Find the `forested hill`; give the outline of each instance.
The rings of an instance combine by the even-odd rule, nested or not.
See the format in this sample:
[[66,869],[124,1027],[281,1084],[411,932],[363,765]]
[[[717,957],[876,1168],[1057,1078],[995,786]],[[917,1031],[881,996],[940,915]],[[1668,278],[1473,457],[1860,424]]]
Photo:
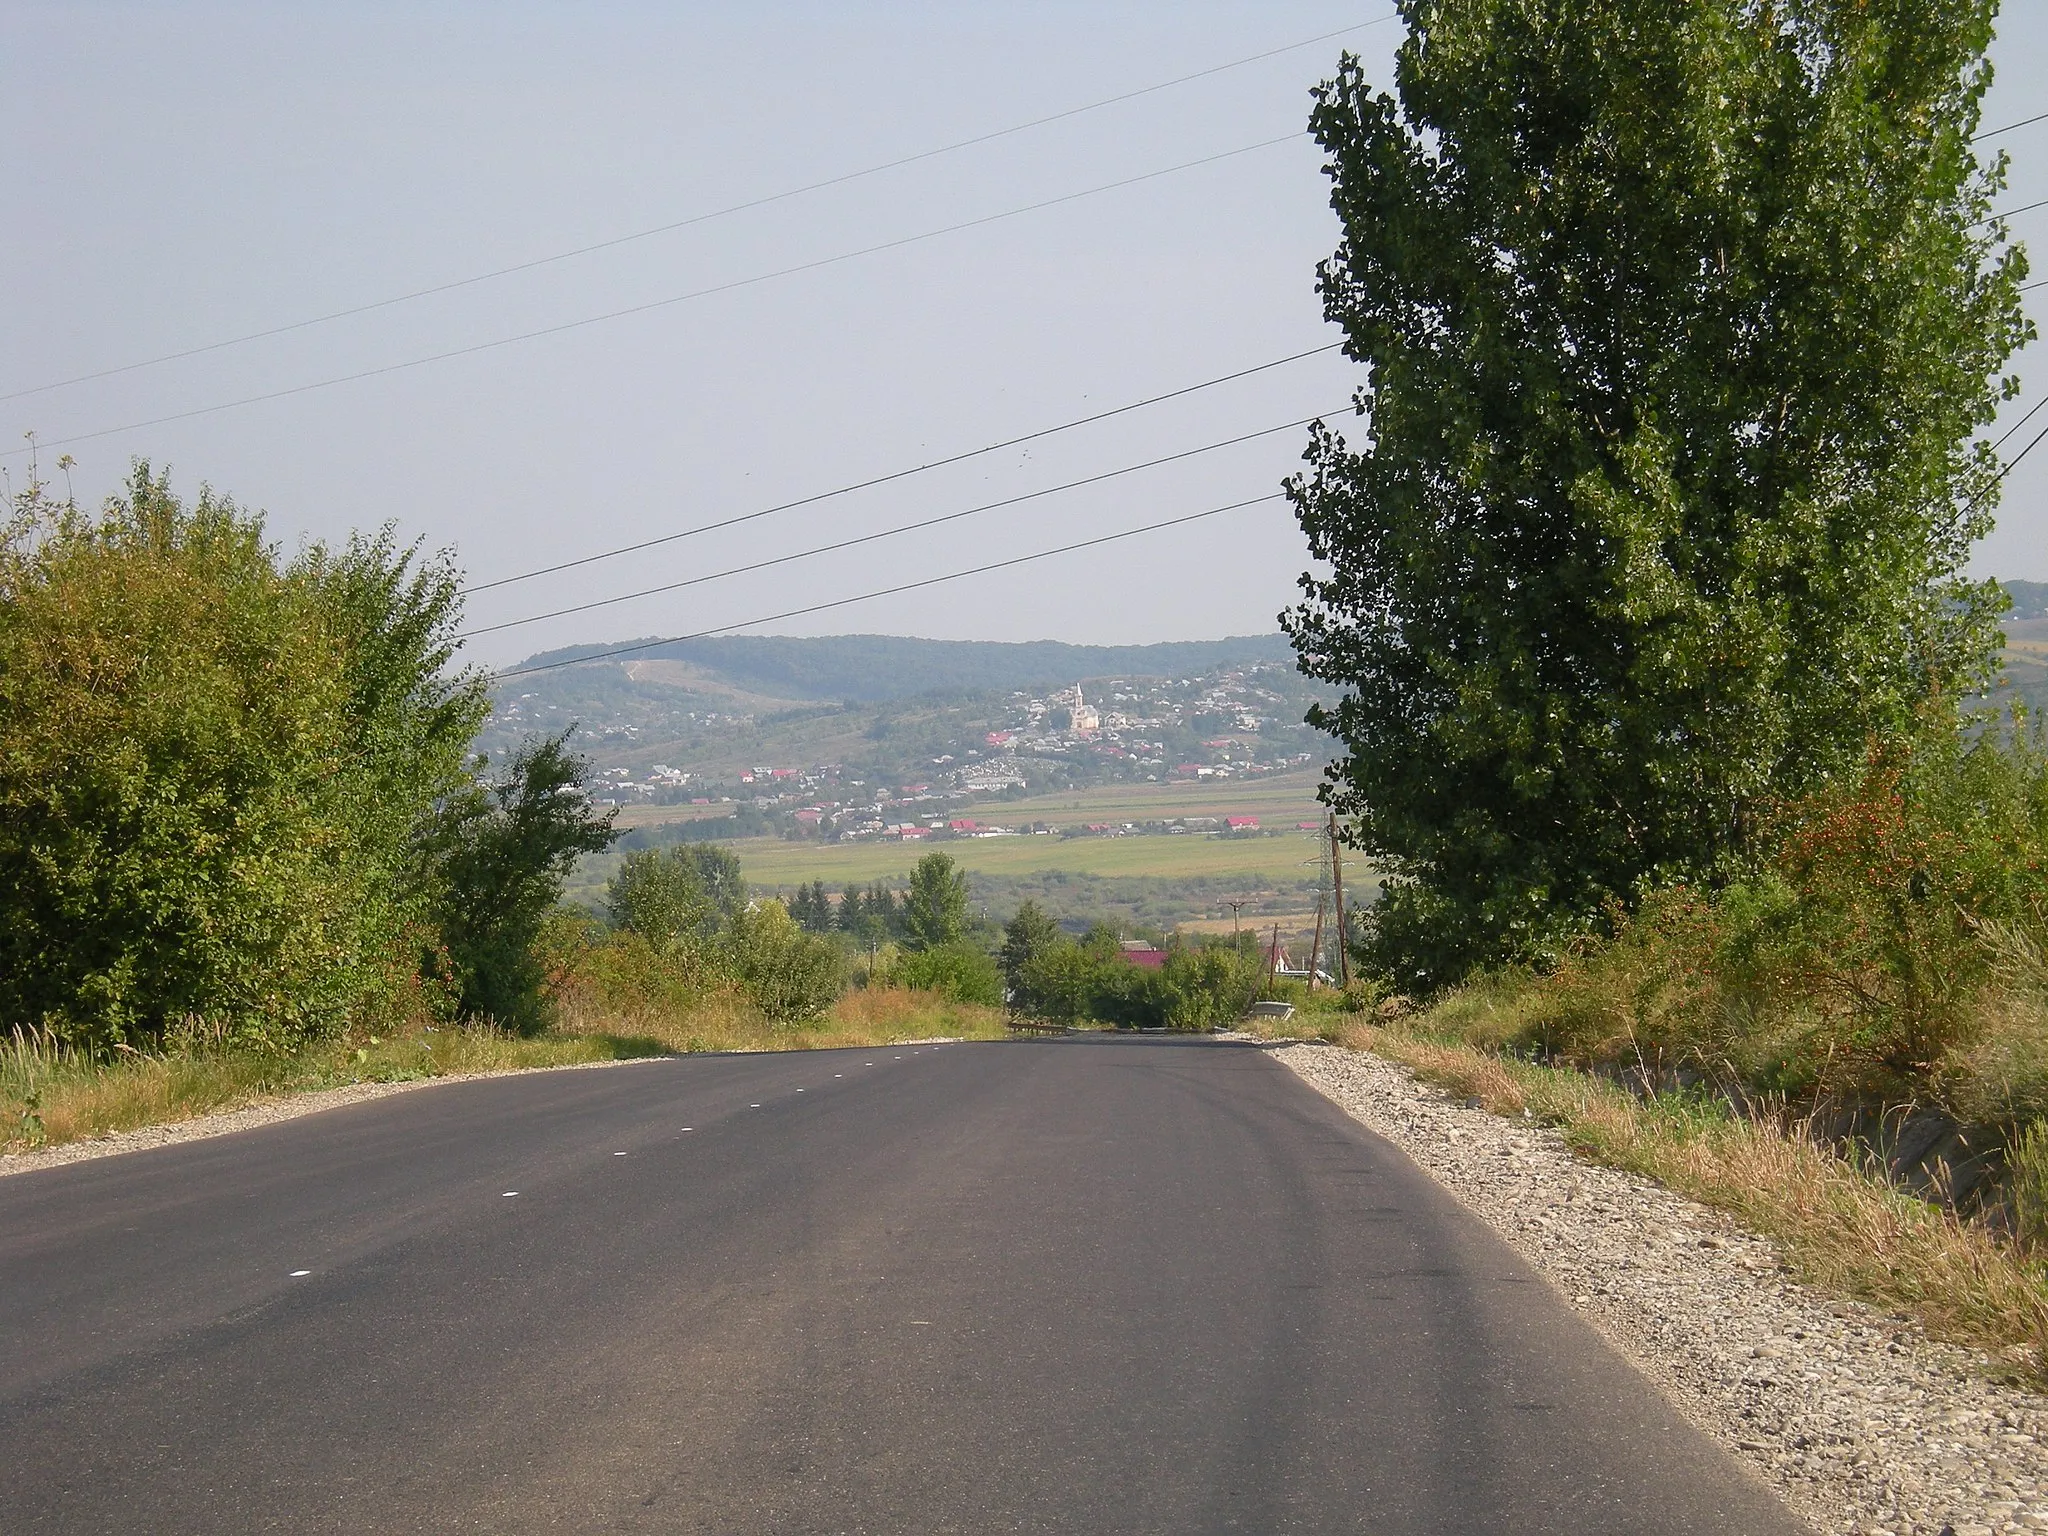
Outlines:
[[2048,583],[2019,580],[2008,580],[2001,583],[2012,598],[2012,607],[2008,617],[2011,621],[2026,621],[2048,617]]
[[[1014,643],[939,640],[877,635],[815,637],[733,636],[666,642],[635,653],[621,661],[681,661],[713,679],[749,693],[787,699],[874,703],[928,694],[1020,689],[1106,676],[1149,677],[1185,676],[1255,662],[1291,662],[1294,655],[1285,635],[1268,635],[1132,646],[1083,646],[1054,641]],[[519,665],[566,661],[615,649],[614,645],[589,645],[542,653]]]

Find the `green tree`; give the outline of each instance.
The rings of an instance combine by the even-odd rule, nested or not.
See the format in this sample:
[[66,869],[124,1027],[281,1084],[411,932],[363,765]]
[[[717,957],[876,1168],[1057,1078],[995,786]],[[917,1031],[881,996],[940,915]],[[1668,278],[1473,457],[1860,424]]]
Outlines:
[[583,788],[588,764],[566,749],[567,732],[520,749],[488,785],[473,783],[446,803],[430,843],[439,898],[440,954],[463,1015],[486,1019],[521,1033],[534,1033],[546,1024],[545,975],[537,947],[546,917],[559,900],[566,878],[582,854],[604,850],[613,840],[612,812],[596,815]]
[[723,942],[727,968],[769,1020],[782,1024],[801,1024],[817,1017],[837,999],[846,984],[846,958],[840,946],[798,927],[780,902],[769,900],[734,914]]
[[692,862],[704,890],[710,898],[718,923],[728,925],[736,920],[749,906],[749,894],[739,858],[730,848],[714,843],[686,844],[684,850]]
[[1003,1004],[1004,980],[995,958],[970,942],[957,941],[905,955],[897,966],[891,979],[904,986],[938,993],[954,1001],[995,1007]]
[[636,934],[660,950],[695,941],[716,926],[717,907],[688,848],[678,847],[664,850],[641,849],[627,852],[606,886],[606,911],[615,926]]
[[379,1013],[410,980],[431,896],[421,877],[420,834],[437,801],[464,782],[465,744],[488,708],[478,676],[449,673],[460,586],[447,560],[422,562],[383,534],[281,560],[257,517],[208,489],[188,505],[147,464],[137,463],[124,493],[93,515],[28,489],[0,532],[0,1023],[39,1025],[90,1051],[155,1041],[176,1021],[198,1017],[237,1036],[281,1047]]
[[1542,957],[1568,929],[1663,877],[1716,876],[1745,852],[1761,804],[1808,788],[1856,761],[1868,736],[1903,730],[1931,691],[1960,696],[1981,682],[1994,652],[1997,591],[1960,575],[1996,493],[1996,458],[1974,435],[2016,387],[2000,370],[2032,333],[2017,292],[2027,267],[1989,211],[2005,167],[1973,156],[1995,0],[1693,0],[1401,0],[1408,26],[1392,97],[1373,91],[1353,58],[1318,92],[1311,127],[1328,153],[1343,241],[1318,275],[1325,310],[1368,371],[1361,445],[1318,427],[1290,494],[1323,574],[1303,577],[1304,602],[1282,617],[1305,671],[1348,690],[1311,718],[1347,748],[1327,795],[1389,878],[1367,950],[1404,987],[1428,987],[1498,957]]
[[1004,929],[1004,938],[999,957],[1003,976],[1019,1006],[1025,1006],[1026,976],[1032,964],[1063,937],[1058,923],[1034,901],[1026,899]]
[[915,949],[932,949],[958,941],[966,934],[969,924],[968,878],[948,855],[936,850],[923,856],[913,869],[903,907],[902,923],[909,946]]
[[800,886],[789,907],[790,915],[808,931],[820,933],[832,931],[836,924],[831,902],[825,883],[821,879]]

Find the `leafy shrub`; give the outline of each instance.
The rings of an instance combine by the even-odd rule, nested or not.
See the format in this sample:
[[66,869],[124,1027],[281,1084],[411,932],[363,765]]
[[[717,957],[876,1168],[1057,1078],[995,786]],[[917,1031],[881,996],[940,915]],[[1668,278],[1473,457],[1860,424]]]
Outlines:
[[1916,738],[1874,745],[1858,773],[1780,808],[1761,829],[1761,853],[1750,871],[1715,890],[1683,886],[1649,892],[1632,913],[1614,912],[1609,935],[1571,945],[1540,979],[1519,971],[1481,979],[1445,997],[1432,1019],[1474,1041],[1639,1075],[1650,1084],[1695,1074],[1731,1088],[1888,1102],[1934,1098],[1971,1117],[2013,1123],[2048,1111],[2048,922],[2048,760],[2024,720],[1969,736],[1941,728],[1939,716]]
[[1260,984],[1261,967],[1254,942],[1172,942],[1163,965],[1154,971],[1125,960],[1115,931],[1100,927],[1078,943],[1060,936],[1039,945],[1018,967],[1011,1002],[1023,1011],[1060,1022],[1094,1021],[1122,1028],[1162,1027],[1200,1031],[1241,1018]]
[[712,844],[689,844],[662,850],[628,851],[607,887],[606,906],[613,923],[636,934],[657,947],[706,942],[731,922],[746,905],[746,885],[732,851]]
[[520,1034],[535,1034],[547,1023],[546,972],[539,945],[544,926],[579,855],[607,848],[613,837],[610,814],[595,815],[582,788],[586,765],[566,750],[565,734],[521,749],[489,786],[473,784],[447,800],[427,846],[437,895],[440,946],[435,959],[446,965],[462,1016],[483,1019]]
[[956,942],[902,956],[890,977],[898,985],[916,990],[935,992],[955,1002],[1001,1007],[1004,1000],[1004,978],[995,959],[984,951],[967,942]]
[[770,900],[735,915],[721,947],[723,966],[765,1015],[775,1022],[787,1024],[806,1022],[819,1016],[840,996],[846,981],[846,956],[839,946],[798,926],[780,902]]
[[198,1017],[221,1036],[285,1047],[387,1009],[410,991],[432,904],[417,859],[417,833],[438,799],[461,784],[465,745],[487,708],[480,678],[446,675],[460,587],[446,560],[422,565],[384,535],[280,562],[257,517],[206,490],[188,507],[142,464],[96,517],[27,491],[0,535],[0,1017],[92,1052],[159,1041],[179,1021]]

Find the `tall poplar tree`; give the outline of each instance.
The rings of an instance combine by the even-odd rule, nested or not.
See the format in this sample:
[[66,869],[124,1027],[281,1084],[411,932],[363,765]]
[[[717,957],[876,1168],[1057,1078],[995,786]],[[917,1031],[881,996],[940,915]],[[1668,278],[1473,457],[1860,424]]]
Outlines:
[[1493,959],[1539,957],[1576,924],[1660,878],[1711,877],[1741,853],[1762,804],[1828,777],[1927,704],[1978,686],[1995,656],[1998,589],[1961,578],[1967,548],[1988,528],[1998,461],[1977,435],[2015,388],[2006,361],[2032,334],[2017,294],[2026,266],[1991,213],[2005,163],[1973,152],[1996,0],[1401,0],[1408,31],[1389,96],[1349,56],[1314,98],[1343,240],[1318,273],[1324,307],[1367,372],[1360,443],[1319,427],[1290,491],[1320,570],[1283,620],[1306,671],[1346,690],[1317,720],[1346,744],[1327,793],[1389,880],[1371,931],[1378,966],[1407,986],[1433,986]]

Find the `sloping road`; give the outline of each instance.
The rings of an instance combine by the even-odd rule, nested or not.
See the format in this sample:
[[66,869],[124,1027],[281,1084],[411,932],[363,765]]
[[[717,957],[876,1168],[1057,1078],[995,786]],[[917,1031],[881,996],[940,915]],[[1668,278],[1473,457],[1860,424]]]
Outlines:
[[1527,1267],[1418,1171],[1252,1047],[1203,1040],[1089,1039],[685,1060],[447,1085],[208,1141],[0,1179],[0,1528],[8,1532],[964,1532],[1782,1533],[1803,1529],[1580,1324]]

